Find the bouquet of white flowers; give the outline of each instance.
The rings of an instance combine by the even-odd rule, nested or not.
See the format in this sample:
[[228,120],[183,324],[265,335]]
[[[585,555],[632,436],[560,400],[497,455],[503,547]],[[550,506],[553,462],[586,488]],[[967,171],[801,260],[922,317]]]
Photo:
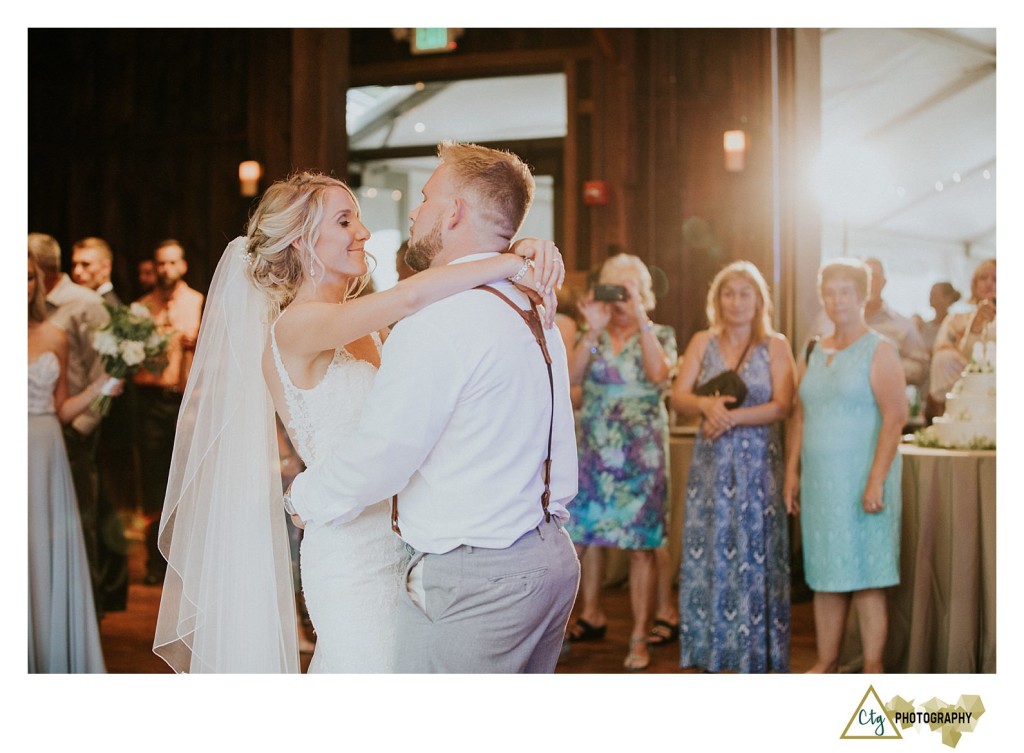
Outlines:
[[[153,372],[161,371],[166,365],[166,351],[170,336],[158,332],[157,327],[147,307],[139,303],[133,303],[129,306],[106,307],[110,315],[109,322],[97,329],[93,338],[93,345],[102,357],[106,373],[114,378],[123,379],[134,374],[141,367]],[[112,397],[101,393],[89,405],[101,415],[106,415],[109,410]]]

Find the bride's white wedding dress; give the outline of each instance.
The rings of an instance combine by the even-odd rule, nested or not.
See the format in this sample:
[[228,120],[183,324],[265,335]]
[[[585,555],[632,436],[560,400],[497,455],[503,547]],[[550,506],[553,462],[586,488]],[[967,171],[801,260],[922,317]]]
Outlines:
[[[408,558],[407,550],[390,528],[390,500],[373,504],[350,522],[332,525],[308,525],[304,531],[300,554],[302,590],[317,639],[309,672],[347,672],[382,673],[394,671],[395,627],[401,580]],[[277,348],[275,326],[271,328],[271,345],[289,416],[282,418],[299,454],[308,467],[342,437],[358,427],[362,407],[372,387],[377,370],[371,363],[353,357],[343,348],[338,349],[322,380],[312,389],[301,389],[292,384]],[[379,352],[382,344],[376,332],[372,336]]]

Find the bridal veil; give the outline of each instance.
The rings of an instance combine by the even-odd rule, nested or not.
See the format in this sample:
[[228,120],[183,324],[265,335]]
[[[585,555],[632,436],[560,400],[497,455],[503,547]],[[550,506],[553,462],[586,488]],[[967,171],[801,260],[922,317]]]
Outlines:
[[299,671],[292,574],[282,493],[274,411],[260,365],[274,305],[251,282],[246,272],[245,239],[240,236],[228,245],[216,269],[209,292],[192,369],[179,413],[172,462],[160,525],[159,546],[169,564],[162,594],[153,650],[177,672],[272,673]]

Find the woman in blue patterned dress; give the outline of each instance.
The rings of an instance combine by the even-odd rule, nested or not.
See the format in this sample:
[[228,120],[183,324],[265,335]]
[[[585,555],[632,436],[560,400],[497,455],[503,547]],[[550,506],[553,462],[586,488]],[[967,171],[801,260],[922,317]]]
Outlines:
[[858,614],[865,673],[880,673],[887,631],[886,587],[898,584],[901,498],[901,462],[897,451],[907,414],[904,376],[898,351],[890,341],[867,327],[863,309],[870,286],[870,270],[859,260],[837,260],[824,266],[819,275],[819,289],[824,310],[836,327],[833,335],[824,339],[801,361],[798,398],[788,432],[784,496],[789,513],[800,513],[806,579],[813,595],[818,660],[810,672],[836,672],[849,604],[854,602]]
[[[725,267],[715,276],[706,299],[709,329],[696,333],[687,347],[672,395],[672,405],[679,413],[702,418],[693,452],[687,488],[680,585],[681,666],[713,671],[786,672],[789,666],[789,566],[787,521],[781,495],[782,470],[781,421],[789,414],[794,390],[793,357],[787,339],[772,329],[770,296],[762,275],[752,263],[740,260]],[[729,369],[736,370],[749,389],[741,404],[732,396],[700,396],[694,393],[697,386]]]
[[655,306],[651,274],[640,258],[623,253],[609,258],[601,268],[599,283],[623,285],[627,299],[615,302],[595,301],[593,290],[578,306],[588,326],[569,356],[571,383],[584,385],[579,434],[579,492],[570,509],[571,519],[568,529],[583,565],[579,615],[567,633],[570,642],[604,637],[607,619],[600,602],[604,547],[630,550],[630,595],[634,623],[624,666],[631,670],[644,670],[650,661],[645,638],[650,628],[655,576],[654,550],[664,543],[667,493],[668,419],[662,396],[677,352],[673,328],[654,324],[647,315]]

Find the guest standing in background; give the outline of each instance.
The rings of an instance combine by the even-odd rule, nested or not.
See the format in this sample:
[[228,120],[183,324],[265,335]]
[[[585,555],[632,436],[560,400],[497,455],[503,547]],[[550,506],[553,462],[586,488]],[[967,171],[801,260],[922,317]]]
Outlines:
[[[126,609],[129,576],[127,554],[127,543],[118,509],[133,510],[137,504],[136,492],[137,486],[131,398],[127,395],[112,403],[98,433],[96,452],[97,468],[97,578],[94,584],[96,600],[102,612],[121,611]],[[72,247],[72,277],[76,283],[99,294],[107,306],[115,308],[123,303],[113,288],[111,277],[113,255],[109,244],[100,237],[86,237],[75,242]]]
[[[571,353],[577,343],[580,333],[579,326],[576,316],[578,310],[576,306],[578,294],[574,294],[573,290],[567,286],[557,291],[557,308],[555,318],[555,324],[559,329],[567,354]],[[581,385],[570,385],[570,397],[574,413],[582,406],[583,390]]]
[[813,592],[818,660],[810,672],[836,672],[849,605],[854,603],[858,615],[865,673],[881,673],[887,630],[886,588],[898,584],[901,505],[901,460],[897,450],[907,415],[904,373],[896,346],[866,325],[863,309],[870,289],[870,268],[856,260],[837,260],[824,266],[819,275],[819,289],[824,309],[835,327],[834,334],[821,340],[800,363],[798,395],[788,432],[784,495],[788,513],[800,513],[806,580]]
[[[686,489],[686,505],[679,598],[681,667],[697,667],[710,671],[787,672],[789,668],[790,608],[790,582],[787,520],[782,499],[782,462],[781,421],[788,416],[794,392],[794,363],[788,340],[772,328],[771,299],[761,272],[750,262],[738,261],[723,268],[713,280],[706,300],[709,329],[696,333],[688,345],[672,393],[672,408],[685,415],[701,417]],[[742,403],[732,396],[702,396],[694,393],[698,386],[730,369],[738,374],[748,389]]]
[[146,294],[155,288],[157,282],[156,269],[153,259],[146,258],[139,261],[137,267],[137,274],[138,298]]
[[[101,295],[86,287],[77,284],[61,271],[61,248],[54,237],[40,233],[29,233],[28,246],[42,271],[49,322],[64,330],[68,340],[68,359],[65,367],[69,394],[80,394],[103,373],[102,361],[91,342],[96,329],[110,320]],[[71,468],[89,565],[97,611],[102,614],[103,609],[101,584],[103,576],[99,546],[99,474],[97,460],[97,448],[102,417],[94,410],[87,408],[63,426],[64,439]]]
[[983,260],[976,268],[972,276],[970,302],[976,306],[973,310],[947,316],[936,334],[932,358],[930,381],[929,406],[933,416],[942,415],[945,407],[945,396],[971,360],[975,344],[996,340],[996,259]]
[[[296,607],[296,628],[299,653],[312,654],[316,644],[308,638],[306,627],[310,622],[302,592],[300,568],[300,552],[303,530],[294,525],[289,515],[287,521],[292,570],[292,583],[295,595]],[[295,449],[285,428],[278,415],[275,419],[282,486],[282,491],[287,490],[296,476],[305,470],[305,466]]]
[[866,325],[887,338],[897,347],[906,383],[919,388],[926,379],[929,366],[930,354],[921,336],[911,319],[894,311],[882,298],[882,291],[887,283],[884,266],[880,260],[875,258],[869,258],[864,261],[871,273],[871,288],[865,304],[864,316]]
[[930,321],[924,322],[919,329],[923,340],[928,351],[932,352],[938,332],[948,313],[951,306],[960,300],[961,296],[960,292],[956,290],[950,282],[940,282],[935,284],[930,288],[929,305],[934,311],[935,315]]
[[601,268],[599,283],[624,286],[626,299],[614,303],[595,300],[593,291],[578,305],[587,329],[572,349],[569,364],[571,384],[584,386],[577,441],[579,446],[579,492],[573,503],[568,530],[582,562],[582,582],[579,615],[568,631],[569,642],[604,638],[607,620],[599,599],[604,567],[602,549],[611,547],[630,550],[630,591],[633,625],[624,666],[630,670],[642,670],[650,663],[646,637],[651,626],[655,567],[654,550],[665,542],[667,499],[668,418],[662,394],[677,354],[674,329],[652,323],[648,314],[655,306],[651,275],[644,262],[634,255],[620,254],[609,258]]
[[89,566],[71,470],[60,426],[84,412],[93,398],[99,395],[108,377],[102,373],[75,396],[69,396],[67,370],[70,356],[69,337],[63,329],[47,321],[43,275],[30,245],[28,256],[28,466],[27,481],[28,503],[28,672],[33,673],[105,673]]
[[113,254],[108,243],[100,237],[87,237],[75,242],[72,248],[72,278],[75,283],[96,291],[108,306],[114,307],[122,305],[122,301],[114,291],[111,278]]
[[138,425],[140,470],[143,494],[143,510],[146,516],[146,541],[147,561],[144,581],[148,586],[162,583],[167,565],[158,548],[158,530],[171,460],[177,419],[182,397],[198,335],[204,299],[203,295],[189,287],[183,278],[188,269],[184,251],[178,240],[166,240],[159,244],[154,253],[157,281],[156,287],[137,301],[147,307],[161,334],[170,334],[167,367],[158,375],[141,368],[135,376],[139,421]]
[[[961,299],[961,295],[950,282],[940,282],[934,284],[930,290],[929,303],[935,313],[934,318],[919,325],[919,330],[928,352],[932,353],[937,334],[948,313],[951,306]],[[922,387],[922,393],[926,396],[925,411],[926,422],[930,423],[935,414],[936,407],[930,395],[930,362],[929,373]]]

